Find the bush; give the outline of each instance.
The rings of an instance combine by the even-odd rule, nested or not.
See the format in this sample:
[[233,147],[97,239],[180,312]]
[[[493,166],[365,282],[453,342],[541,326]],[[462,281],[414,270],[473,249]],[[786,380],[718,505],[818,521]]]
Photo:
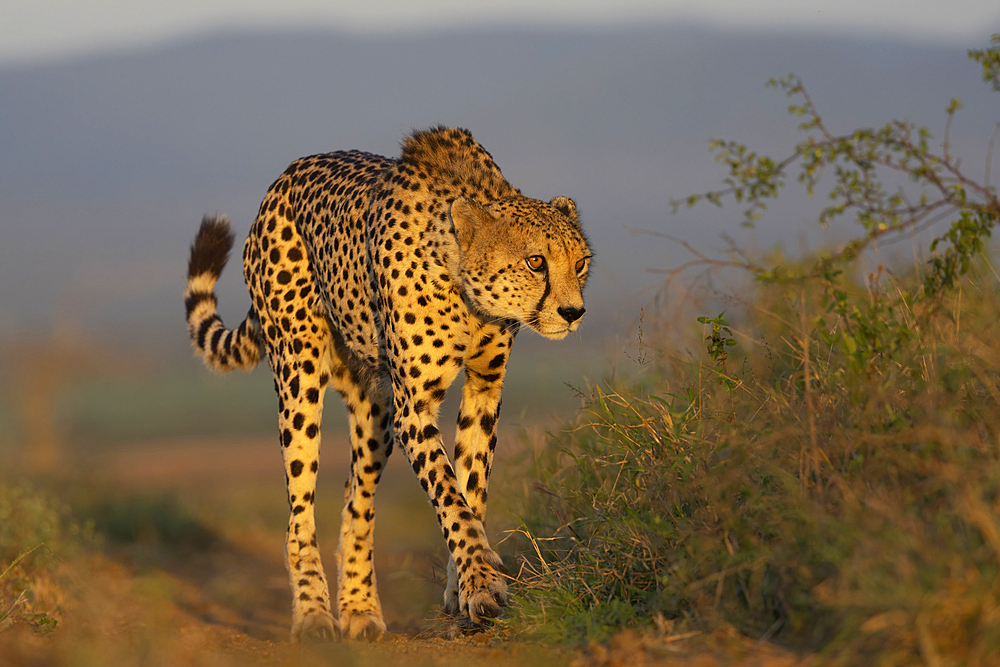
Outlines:
[[[600,391],[571,434],[554,443],[539,463],[545,499],[525,519],[526,532],[534,537],[538,555],[528,563],[530,598],[520,612],[524,621],[543,624],[546,631],[577,639],[597,639],[627,623],[651,624],[657,612],[701,629],[723,620],[754,636],[775,636],[806,647],[851,652],[863,645],[888,646],[905,635],[907,647],[956,645],[994,650],[1000,627],[989,611],[1000,586],[997,564],[1000,557],[1000,354],[994,323],[1000,317],[995,274],[978,272],[962,282],[963,292],[925,312],[882,313],[880,322],[906,331],[906,344],[851,372],[852,356],[830,344],[830,331],[797,329],[758,315],[787,302],[779,288],[765,288],[741,329],[764,336],[756,352],[723,365],[675,365],[653,394],[624,387]],[[804,308],[823,302],[807,291]],[[808,384],[803,380],[807,354],[811,359]]]
[[46,634],[57,626],[59,590],[51,584],[51,578],[60,559],[77,552],[81,541],[92,533],[92,527],[88,524],[81,525],[71,519],[68,508],[48,495],[24,484],[12,485],[0,482],[0,631],[16,623],[26,623],[37,632]]
[[[735,315],[701,318],[706,344],[703,360],[661,362],[643,386],[619,384],[599,389],[571,433],[556,440],[538,463],[541,493],[523,515],[528,557],[521,568],[526,597],[515,615],[520,627],[572,640],[600,639],[622,627],[672,619],[678,628],[708,629],[725,622],[754,637],[773,638],[814,651],[836,664],[981,663],[1000,658],[1000,619],[995,610],[1000,587],[1000,309],[997,273],[983,255],[985,240],[1000,217],[995,189],[963,176],[953,155],[930,155],[926,132],[898,123],[837,138],[829,134],[797,78],[776,83],[805,101],[791,108],[811,135],[784,161],[758,156],[732,141],[714,143],[730,172],[726,190],[687,199],[721,203],[728,195],[745,204],[749,221],[778,193],[792,164],[802,165],[798,180],[812,191],[824,171],[833,174],[832,203],[822,214],[824,223],[852,211],[863,232],[839,251],[792,262],[755,260],[737,252],[729,263],[756,279],[756,295]],[[934,254],[921,271],[898,275],[883,265],[858,280],[858,258],[888,236],[904,233],[943,213],[954,221],[930,247]],[[908,174],[921,192],[911,199],[885,192],[880,180],[885,171]],[[989,77],[996,50],[972,53]],[[949,122],[960,105],[955,100],[948,108]]]

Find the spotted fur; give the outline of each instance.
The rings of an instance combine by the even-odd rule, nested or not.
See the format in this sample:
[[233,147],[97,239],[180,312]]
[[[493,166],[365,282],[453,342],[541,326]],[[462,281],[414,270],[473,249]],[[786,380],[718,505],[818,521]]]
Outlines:
[[[577,329],[584,311],[582,294],[591,255],[572,200],[560,196],[547,203],[524,197],[506,181],[490,155],[465,130],[438,128],[410,135],[398,160],[356,151],[322,154],[296,160],[270,187],[243,248],[244,275],[253,301],[248,316],[235,330],[226,329],[217,313],[213,289],[234,240],[226,218],[206,217],[192,247],[185,301],[189,330],[196,351],[210,367],[223,371],[252,368],[266,351],[278,395],[279,427],[290,510],[285,553],[293,596],[292,640],[379,637],[385,630],[372,562],[373,496],[392,447],[401,447],[433,506],[451,556],[444,608],[477,622],[498,615],[507,598],[504,566],[488,541],[484,524],[503,379],[514,336],[522,326],[555,340]],[[324,391],[330,385],[341,394],[349,412],[353,456],[336,559],[338,567],[336,621],[316,538],[314,511]],[[465,376],[452,464],[445,450],[436,418],[446,390],[463,368]]]

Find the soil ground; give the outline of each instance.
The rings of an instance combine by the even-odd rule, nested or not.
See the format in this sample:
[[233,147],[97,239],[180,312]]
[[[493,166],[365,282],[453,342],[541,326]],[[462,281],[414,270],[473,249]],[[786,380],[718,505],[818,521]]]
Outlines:
[[[45,637],[20,623],[0,632],[0,666],[209,665],[374,665],[416,667],[424,665],[529,665],[587,667],[594,665],[667,665],[787,667],[811,662],[783,649],[723,631],[713,635],[623,632],[604,645],[565,647],[511,640],[504,623],[474,632],[438,614],[444,556],[432,511],[407,466],[391,464],[380,487],[375,552],[380,592],[389,633],[379,643],[341,642],[324,645],[288,644],[290,602],[282,552],[285,521],[284,481],[276,447],[270,437],[238,441],[217,440],[164,442],[79,456],[61,472],[67,488],[96,507],[118,502],[117,530],[131,533],[132,539],[106,541],[88,555],[63,561],[49,583],[48,598],[57,601],[58,628]],[[349,448],[334,441],[325,445],[317,512],[320,526],[326,526],[324,552],[333,553]],[[502,503],[497,503],[491,529],[495,535],[503,530]]]

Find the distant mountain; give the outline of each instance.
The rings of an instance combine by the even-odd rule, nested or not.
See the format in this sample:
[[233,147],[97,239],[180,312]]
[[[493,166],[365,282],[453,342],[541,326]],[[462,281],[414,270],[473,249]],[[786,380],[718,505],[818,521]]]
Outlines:
[[[125,345],[131,340],[168,341],[169,350],[185,346],[181,299],[186,249],[203,212],[225,211],[245,231],[268,185],[292,159],[306,154],[353,147],[394,156],[407,130],[441,123],[468,127],[492,153],[510,181],[529,195],[547,199],[557,194],[575,197],[597,250],[588,317],[591,335],[618,329],[638,316],[639,291],[657,283],[646,268],[670,267],[687,258],[683,250],[665,241],[628,234],[627,226],[665,231],[709,249],[722,231],[740,235],[738,209],[701,209],[671,217],[668,199],[714,187],[725,174],[706,151],[709,136],[738,138],[761,150],[783,154],[799,139],[782,94],[764,89],[766,79],[792,71],[802,76],[833,128],[842,130],[902,117],[940,130],[948,100],[959,95],[967,104],[953,128],[954,143],[967,155],[967,165],[982,165],[986,142],[1000,113],[999,98],[986,89],[962,50],[874,40],[783,34],[746,36],[679,25],[604,32],[454,31],[416,36],[353,36],[320,32],[217,34],[156,49],[89,58],[58,64],[0,69],[0,203],[0,336],[47,327],[53,316],[73,318]],[[757,228],[758,244],[795,240],[810,227],[810,203],[794,196]],[[235,320],[248,306],[237,265],[222,280],[222,313]]]

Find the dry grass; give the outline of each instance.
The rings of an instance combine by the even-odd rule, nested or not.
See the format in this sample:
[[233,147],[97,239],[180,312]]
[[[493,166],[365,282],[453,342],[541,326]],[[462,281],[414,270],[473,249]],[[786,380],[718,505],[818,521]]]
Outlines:
[[[719,328],[701,360],[663,362],[637,386],[624,383],[595,389],[591,406],[568,435],[552,440],[549,452],[538,460],[538,500],[524,510],[522,575],[526,599],[516,618],[523,628],[551,638],[586,640],[604,638],[624,627],[653,627],[663,617],[679,632],[707,631],[730,623],[744,634],[818,652],[830,664],[991,664],[1000,658],[1000,447],[1000,305],[996,272],[984,264],[948,296],[913,300],[889,274],[873,276],[866,286],[836,287],[851,311],[831,307],[831,285],[765,286],[737,321]],[[738,339],[735,348],[718,340]]]

